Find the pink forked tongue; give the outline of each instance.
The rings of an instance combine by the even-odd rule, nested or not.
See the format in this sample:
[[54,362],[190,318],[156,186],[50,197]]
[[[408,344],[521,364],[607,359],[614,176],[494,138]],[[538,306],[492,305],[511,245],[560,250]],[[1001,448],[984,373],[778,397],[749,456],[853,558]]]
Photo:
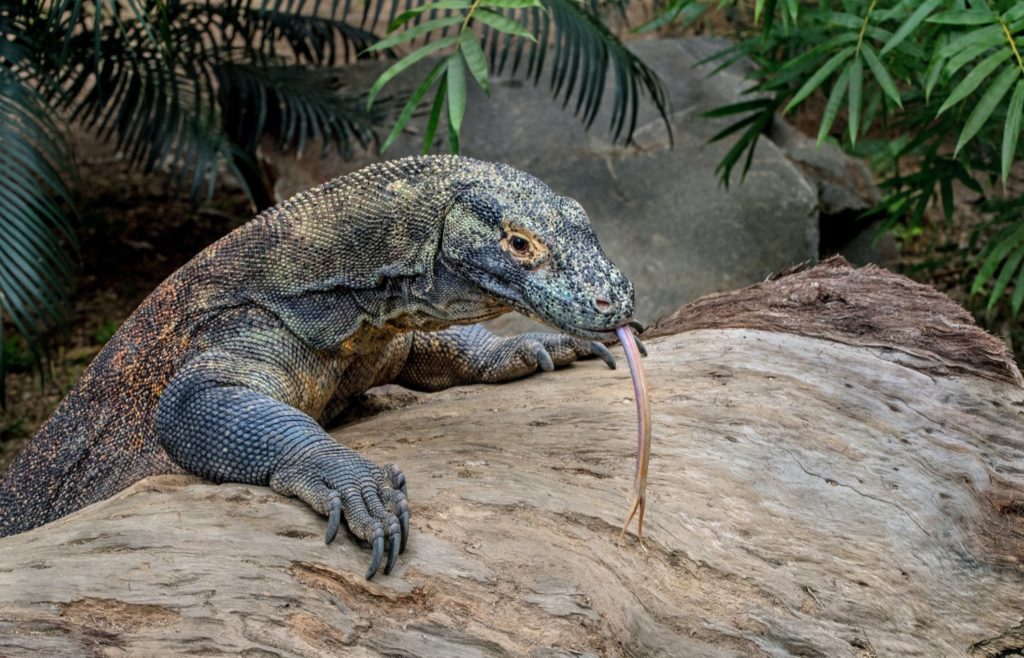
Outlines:
[[619,539],[623,537],[633,518],[637,515],[638,523],[637,536],[641,546],[646,549],[643,544],[643,523],[646,499],[645,494],[651,442],[650,405],[639,350],[628,323],[616,329],[616,333],[624,349],[630,371],[635,397],[638,418],[637,451],[632,503]]

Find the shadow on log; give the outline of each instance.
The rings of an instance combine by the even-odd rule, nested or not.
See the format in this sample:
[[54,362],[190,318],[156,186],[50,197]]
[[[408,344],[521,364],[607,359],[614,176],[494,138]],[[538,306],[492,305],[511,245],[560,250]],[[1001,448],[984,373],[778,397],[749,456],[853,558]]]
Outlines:
[[394,409],[344,426],[335,436],[378,461],[400,463],[409,478],[414,534],[393,575],[362,580],[368,553],[342,538],[329,547],[322,542],[324,521],[301,504],[252,485],[210,485],[182,475],[153,478],[48,526],[0,541],[0,656],[166,656],[170,655],[327,656],[1010,656],[1024,651],[1024,441],[1022,376],[996,340],[975,328],[968,315],[941,295],[877,268],[854,269],[835,260],[747,289],[701,299],[651,328],[647,366],[653,396],[654,436],[644,553],[633,538],[616,542],[630,492],[635,419],[627,373],[590,362],[507,385],[466,387],[424,397],[384,390],[374,400]]

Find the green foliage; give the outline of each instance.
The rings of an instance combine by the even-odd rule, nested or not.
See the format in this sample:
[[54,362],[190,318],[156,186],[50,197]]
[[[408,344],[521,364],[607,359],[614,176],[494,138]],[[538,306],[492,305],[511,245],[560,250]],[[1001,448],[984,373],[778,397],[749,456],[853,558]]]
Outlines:
[[[403,45],[410,52],[380,75],[369,94],[368,108],[385,85],[427,57],[442,54],[443,58],[422,80],[408,100],[381,150],[389,148],[433,88],[434,96],[422,149],[429,152],[441,118],[445,115],[449,134],[449,151],[457,152],[465,109],[466,73],[488,94],[490,72],[503,73],[511,56],[511,72],[515,74],[524,67],[526,77],[538,83],[548,61],[550,91],[567,106],[575,98],[574,112],[590,127],[603,101],[606,75],[610,68],[614,82],[610,131],[615,139],[629,140],[635,128],[641,92],[648,94],[668,126],[667,101],[662,84],[655,74],[623,45],[606,24],[597,2],[585,3],[570,0],[441,0],[408,10],[390,22],[389,29],[394,33],[370,48],[370,52]],[[420,22],[428,12],[431,19]],[[442,18],[432,17],[442,11]]]
[[[957,182],[981,196],[990,222],[976,233],[974,293],[987,292],[989,309],[1009,295],[1011,313],[1018,314],[1024,302],[1024,204],[1018,184],[1006,187],[1014,165],[1021,157],[1021,122],[1024,104],[1024,4],[1016,0],[846,0],[839,2],[800,3],[793,0],[756,0],[753,25],[734,46],[712,57],[724,66],[745,55],[757,63],[748,100],[707,113],[712,117],[736,117],[715,139],[739,135],[719,166],[719,175],[726,184],[734,170],[747,171],[759,138],[777,112],[790,113],[814,97],[824,102],[817,140],[838,139],[849,151],[868,158],[881,175],[885,197],[875,212],[883,212],[889,228],[899,227],[901,235],[913,234],[924,227],[926,209],[935,206],[952,223]],[[668,16],[697,16],[713,8],[740,3],[727,1],[671,0],[654,23]]]
[[105,320],[96,327],[92,333],[92,339],[96,344],[105,345],[113,336],[117,331],[119,327],[119,323],[111,320]]
[[[48,336],[66,320],[78,244],[73,230],[74,206],[67,187],[73,171],[61,121],[65,116],[118,147],[134,168],[166,175],[171,185],[197,196],[211,191],[220,166],[235,172],[258,204],[269,196],[256,172],[255,149],[261,135],[275,134],[284,145],[300,149],[313,138],[346,152],[353,141],[369,144],[371,118],[361,99],[341,95],[333,65],[351,60],[377,40],[372,33],[343,18],[349,7],[334,3],[329,11],[319,2],[228,0],[216,3],[155,0],[62,0],[47,2],[25,1],[0,4],[0,181],[0,341],[5,321],[24,339],[32,359],[42,373]],[[6,350],[0,358],[0,383],[12,359]]]
[[12,372],[25,372],[30,370],[34,364],[33,356],[29,351],[27,344],[19,335],[10,335],[5,337],[2,346],[3,357],[7,365],[8,370]]

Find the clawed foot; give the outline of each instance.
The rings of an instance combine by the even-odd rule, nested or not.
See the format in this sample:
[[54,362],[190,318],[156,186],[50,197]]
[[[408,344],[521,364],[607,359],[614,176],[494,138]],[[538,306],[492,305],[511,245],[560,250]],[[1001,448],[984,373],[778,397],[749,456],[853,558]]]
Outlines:
[[406,546],[409,533],[409,514],[405,477],[396,465],[377,466],[344,446],[336,445],[335,450],[309,457],[275,475],[270,485],[279,492],[297,496],[328,518],[324,541],[330,545],[344,522],[349,532],[372,549],[371,560],[365,578],[370,579],[378,572],[387,548],[387,559],[383,571],[388,575]]
[[483,371],[482,381],[494,383],[505,381],[530,374],[539,370],[550,372],[556,368],[568,365],[580,359],[595,356],[599,358],[610,368],[614,369],[617,363],[605,345],[595,341],[590,341],[562,334],[536,332],[500,339],[496,351],[490,361],[493,365]]

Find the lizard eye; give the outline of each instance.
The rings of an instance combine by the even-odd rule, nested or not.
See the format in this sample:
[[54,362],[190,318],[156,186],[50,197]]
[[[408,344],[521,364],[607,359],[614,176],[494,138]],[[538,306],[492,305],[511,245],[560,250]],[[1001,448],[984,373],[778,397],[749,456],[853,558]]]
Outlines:
[[509,238],[509,244],[512,251],[518,255],[525,256],[529,253],[529,243],[526,238],[518,235],[514,235]]
[[526,266],[532,268],[537,266],[546,259],[548,251],[543,241],[531,231],[527,229],[506,224],[504,228],[505,234],[501,241],[501,246],[513,259]]

